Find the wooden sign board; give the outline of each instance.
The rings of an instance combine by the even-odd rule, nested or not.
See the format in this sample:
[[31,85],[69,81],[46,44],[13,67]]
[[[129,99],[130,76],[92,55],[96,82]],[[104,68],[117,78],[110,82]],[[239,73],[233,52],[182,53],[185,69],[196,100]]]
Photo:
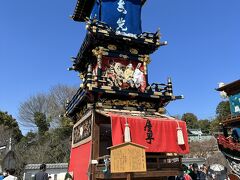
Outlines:
[[129,142],[130,143],[124,143],[116,146],[110,147],[111,151],[111,173],[115,173],[134,172],[146,172],[146,162],[145,147]]

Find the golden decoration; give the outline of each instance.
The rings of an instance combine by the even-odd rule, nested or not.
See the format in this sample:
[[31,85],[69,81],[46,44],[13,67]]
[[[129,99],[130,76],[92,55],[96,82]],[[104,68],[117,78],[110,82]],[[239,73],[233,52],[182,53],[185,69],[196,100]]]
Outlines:
[[109,44],[108,47],[108,49],[113,50],[117,50],[117,47],[115,45]]
[[133,48],[131,48],[130,51],[131,53],[136,55],[137,53],[138,55],[138,50]]

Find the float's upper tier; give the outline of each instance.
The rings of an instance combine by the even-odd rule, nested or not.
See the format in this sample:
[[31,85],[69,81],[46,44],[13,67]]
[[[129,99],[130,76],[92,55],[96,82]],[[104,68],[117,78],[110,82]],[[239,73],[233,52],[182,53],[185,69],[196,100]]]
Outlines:
[[110,26],[113,30],[123,33],[139,34],[142,32],[141,25],[141,9],[146,0],[87,0],[78,0],[75,9],[74,13],[72,17],[74,21],[79,21],[83,22],[84,21],[88,18],[96,18],[96,19],[105,23]]

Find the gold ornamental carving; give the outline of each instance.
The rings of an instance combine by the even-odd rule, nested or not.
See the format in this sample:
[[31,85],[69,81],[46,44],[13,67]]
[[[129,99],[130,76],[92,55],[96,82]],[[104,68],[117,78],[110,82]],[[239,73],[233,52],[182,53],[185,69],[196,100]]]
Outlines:
[[115,50],[113,51],[117,50],[117,49],[116,45],[109,44],[108,47],[109,50]]
[[138,50],[133,48],[131,48],[130,51],[130,53],[135,55],[138,54]]

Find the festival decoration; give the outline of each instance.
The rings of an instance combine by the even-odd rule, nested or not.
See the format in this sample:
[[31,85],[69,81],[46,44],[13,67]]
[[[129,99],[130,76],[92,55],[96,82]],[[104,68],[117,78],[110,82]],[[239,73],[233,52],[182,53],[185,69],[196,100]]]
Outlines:
[[[66,116],[70,117],[74,124],[72,136],[72,145],[69,166],[69,172],[73,172],[74,179],[88,180],[105,179],[135,179],[136,176],[140,179],[150,179],[165,176],[174,176],[179,174],[182,170],[181,160],[182,154],[186,154],[190,151],[187,139],[186,123],[171,117],[164,116],[165,108],[171,101],[181,99],[184,97],[174,95],[172,81],[169,77],[165,83],[150,83],[148,78],[149,74],[148,66],[151,62],[150,55],[160,47],[166,45],[166,41],[160,41],[161,37],[159,29],[154,33],[150,33],[142,32],[141,23],[141,10],[146,0],[78,0],[72,17],[74,21],[86,22],[86,27],[87,31],[86,36],[76,57],[72,57],[73,65],[68,69],[78,72],[82,82],[79,89],[72,99],[66,106]],[[176,163],[170,163],[170,158],[177,159]]]
[[[222,152],[226,158],[231,169],[234,175],[233,176],[239,177],[240,175],[240,107],[240,80],[238,80],[228,84],[224,84],[217,89],[217,91],[224,92],[225,92],[227,97],[229,97],[229,103],[231,111],[231,115],[222,121],[221,126],[223,134],[220,134],[217,139],[219,148]],[[217,170],[221,172],[220,173],[225,170],[219,169]]]

